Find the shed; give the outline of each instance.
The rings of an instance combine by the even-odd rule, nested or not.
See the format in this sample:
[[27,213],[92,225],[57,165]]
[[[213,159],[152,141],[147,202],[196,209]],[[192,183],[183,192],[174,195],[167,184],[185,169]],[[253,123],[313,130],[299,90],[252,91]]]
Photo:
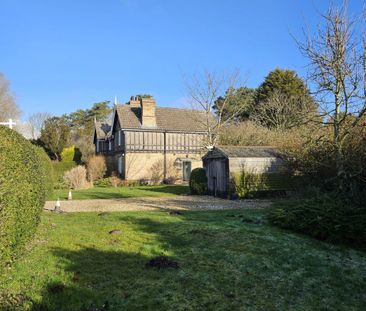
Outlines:
[[208,192],[213,195],[218,196],[226,196],[230,188],[230,177],[232,173],[240,172],[243,167],[250,172],[261,174],[271,174],[280,172],[284,167],[284,163],[276,149],[272,147],[240,146],[217,146],[206,153],[202,158],[208,181]]

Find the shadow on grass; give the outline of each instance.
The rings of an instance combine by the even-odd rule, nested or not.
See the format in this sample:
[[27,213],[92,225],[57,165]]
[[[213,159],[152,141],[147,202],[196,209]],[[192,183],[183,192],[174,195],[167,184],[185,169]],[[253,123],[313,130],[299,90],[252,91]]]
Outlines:
[[[194,218],[185,212],[173,215],[167,214],[167,221],[158,221],[154,219],[124,215],[118,217],[120,223],[132,223],[136,231],[145,234],[154,234],[154,240],[142,246],[141,251],[134,253],[125,252],[117,248],[105,250],[82,246],[77,250],[71,250],[63,248],[55,248],[50,251],[59,259],[58,267],[70,275],[70,280],[65,284],[57,281],[53,281],[46,285],[42,295],[42,301],[33,304],[32,311],[41,310],[79,311],[126,310],[200,310],[213,309],[218,305],[222,307],[229,304],[233,300],[230,279],[233,275],[234,270],[221,273],[218,269],[223,258],[213,240],[217,234],[217,230],[209,227],[213,218],[195,215]],[[152,257],[166,255],[178,262],[179,269],[170,268],[160,269],[146,267],[147,263]],[[109,243],[119,243],[123,236],[111,236]],[[208,239],[214,243],[211,251],[207,246]],[[227,227],[221,224],[220,232],[225,231]]]
[[135,290],[138,283],[143,288],[143,281],[150,277],[145,265],[148,259],[146,257],[136,254],[130,254],[118,251],[104,251],[92,248],[83,248],[77,251],[74,251],[61,248],[56,248],[52,250],[53,254],[60,258],[60,266],[65,266],[64,270],[71,274],[70,284],[64,284],[60,282],[52,282],[48,284],[42,295],[42,302],[34,304],[32,310],[63,310],[67,311],[76,310],[94,311],[101,310],[120,310],[119,307],[124,306]]
[[[334,247],[295,235],[289,235],[264,225],[242,223],[242,217],[261,217],[261,211],[239,211],[210,212],[184,212],[159,218],[155,216],[118,215],[118,223],[133,225],[133,230],[151,236],[151,240],[142,245],[140,249],[134,252],[123,251],[117,247],[113,250],[112,242],[118,244],[118,239],[122,240],[123,236],[111,237],[106,243],[106,249],[79,246],[77,250],[62,248],[55,248],[51,250],[59,260],[59,269],[70,275],[70,280],[65,283],[53,281],[46,285],[42,297],[42,301],[33,305],[33,310],[87,311],[124,310],[279,310],[297,309],[300,305],[302,310],[313,310],[324,303],[330,310],[343,309],[346,305],[349,309],[360,310],[365,301],[360,281],[365,271],[361,262],[350,270],[350,266],[346,267],[347,273],[333,273],[341,266],[333,266],[333,261],[342,255]],[[147,268],[146,264],[153,256],[168,255],[178,262],[179,269],[160,269]]]

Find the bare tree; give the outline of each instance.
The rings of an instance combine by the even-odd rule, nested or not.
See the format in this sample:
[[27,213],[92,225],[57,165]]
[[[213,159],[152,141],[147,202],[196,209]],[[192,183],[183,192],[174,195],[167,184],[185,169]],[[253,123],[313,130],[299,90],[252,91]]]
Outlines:
[[29,129],[30,134],[33,139],[35,139],[39,138],[40,134],[46,120],[52,116],[48,113],[43,112],[39,112],[33,114],[29,117],[27,122]]
[[271,129],[284,131],[301,125],[307,124],[312,121],[313,121],[316,114],[316,108],[310,98],[304,96],[300,97],[292,97],[278,91],[276,91],[265,101],[258,104],[252,112],[250,119],[254,121],[258,124],[263,125]]
[[16,103],[14,93],[13,95],[11,91],[9,82],[1,72],[0,75],[0,121],[6,121],[11,118],[12,119],[17,119],[20,115],[21,113],[19,108]]
[[[237,110],[231,110],[231,114],[227,116],[226,107],[235,94],[239,78],[239,73],[236,71],[233,73],[226,75],[217,75],[207,71],[205,71],[203,75],[200,76],[194,75],[190,81],[186,81],[186,87],[190,103],[193,109],[197,109],[202,110],[205,116],[204,121],[200,120],[196,120],[202,123],[202,127],[206,130],[207,134],[206,138],[203,143],[204,147],[210,148],[216,145],[224,126],[235,118],[241,111],[242,107],[238,106]],[[219,107],[214,104],[218,96],[225,94],[225,96]]]
[[366,106],[365,102],[366,94],[366,49],[365,42],[360,36],[356,36],[356,26],[358,19],[354,18],[350,18],[347,12],[347,1],[343,1],[339,9],[331,4],[326,14],[321,15],[324,24],[318,28],[317,32],[313,35],[308,32],[304,32],[306,36],[305,42],[297,42],[302,53],[309,61],[309,77],[315,89],[315,94],[322,108],[324,115],[325,124],[332,126],[333,130],[332,141],[334,148],[336,157],[336,166],[338,178],[344,176],[344,160],[342,147],[351,130],[359,124],[366,111]]

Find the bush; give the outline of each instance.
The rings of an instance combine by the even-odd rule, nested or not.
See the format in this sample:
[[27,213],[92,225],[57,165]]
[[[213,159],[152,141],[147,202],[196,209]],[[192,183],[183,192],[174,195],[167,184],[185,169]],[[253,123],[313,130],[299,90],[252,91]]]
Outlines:
[[202,195],[207,193],[207,178],[206,174],[205,169],[201,168],[194,168],[191,173],[189,182],[190,192],[192,194]]
[[239,198],[251,198],[255,192],[259,191],[260,190],[264,190],[264,185],[263,178],[262,174],[259,174],[254,172],[250,172],[244,168],[242,168],[240,172],[241,173],[236,174],[232,177],[232,181],[234,185],[235,191]]
[[88,188],[89,185],[86,179],[86,170],[84,166],[77,166],[64,174],[64,180],[68,187],[72,189],[79,189]]
[[164,173],[164,166],[162,162],[163,161],[158,161],[154,162],[150,169],[150,172],[151,176],[150,181],[153,185],[157,185],[160,184],[163,179]]
[[45,183],[45,190],[46,198],[50,198],[52,196],[54,188],[53,177],[53,168],[51,160],[43,148],[35,146],[34,147],[41,161],[42,165],[42,178],[44,179]]
[[283,228],[292,230],[309,235],[315,238],[323,240],[329,240],[335,242],[343,242],[366,245],[366,207],[363,202],[365,198],[358,198],[357,203],[353,197],[351,201],[341,194],[336,192],[324,193],[316,192],[318,193],[307,194],[307,198],[281,202],[277,202],[270,210],[267,217],[270,223]]
[[121,179],[114,173],[113,173],[111,177],[104,178],[97,180],[94,184],[95,186],[102,187],[112,187],[112,186],[116,188],[122,186],[123,186],[125,181]]
[[70,146],[72,147],[67,147],[62,150],[61,155],[61,161],[64,162],[71,162],[80,163],[81,159],[81,154],[79,149],[74,146]]
[[42,176],[43,173],[41,161],[38,156],[32,145],[18,133],[0,125],[0,134],[1,138],[0,143],[0,266],[10,263],[19,253],[24,245],[33,235],[40,220],[40,215],[45,202],[45,185]]
[[163,183],[169,185],[175,184],[178,179],[176,176],[170,175],[172,176],[169,176],[163,180]]
[[291,176],[287,172],[281,173],[274,173],[260,174],[243,169],[238,173],[231,174],[231,191],[235,192],[239,198],[260,198],[267,197],[280,196],[284,195],[286,191],[295,189],[296,185],[300,183],[301,179],[297,177]]
[[111,187],[112,185],[111,181],[111,177],[106,177],[108,178],[103,178],[98,180],[94,182],[94,186],[101,187]]
[[54,188],[57,189],[63,189],[67,186],[64,183],[63,177],[65,173],[75,167],[76,167],[76,163],[74,162],[64,162],[52,161],[53,173],[53,180]]
[[87,164],[87,170],[88,178],[91,183],[104,177],[105,174],[107,170],[106,162],[104,157],[99,155],[100,156],[93,156],[89,157]]

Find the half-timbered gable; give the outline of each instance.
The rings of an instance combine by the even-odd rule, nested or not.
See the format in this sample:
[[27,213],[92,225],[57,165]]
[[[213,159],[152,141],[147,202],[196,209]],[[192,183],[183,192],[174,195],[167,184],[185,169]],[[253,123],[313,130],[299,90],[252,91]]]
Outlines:
[[110,169],[118,172],[125,179],[149,179],[149,167],[156,165],[160,160],[163,164],[163,177],[166,178],[168,174],[168,167],[172,166],[179,170],[185,170],[182,179],[187,179],[192,168],[201,165],[200,157],[203,151],[203,140],[207,137],[204,124],[205,116],[204,111],[161,107],[157,107],[154,98],[131,97],[130,101],[126,104],[115,107],[110,131],[103,136],[103,132],[99,130],[96,134],[99,138],[99,142],[103,142],[103,147],[96,145],[96,153],[107,155]]
[[111,131],[111,127],[108,123],[95,121],[94,123],[94,127],[93,142],[95,146],[96,153],[98,153],[107,152],[109,148],[110,136]]

